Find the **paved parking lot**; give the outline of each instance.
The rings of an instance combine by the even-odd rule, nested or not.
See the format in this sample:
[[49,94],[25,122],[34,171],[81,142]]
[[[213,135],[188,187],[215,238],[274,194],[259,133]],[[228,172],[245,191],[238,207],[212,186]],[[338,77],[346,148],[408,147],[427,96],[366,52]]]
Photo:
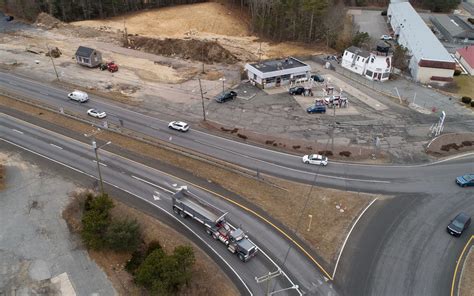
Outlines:
[[388,28],[385,19],[381,14],[382,10],[364,10],[352,9],[347,12],[353,15],[355,24],[359,25],[359,32],[366,32],[374,39],[378,40],[381,35],[388,34]]

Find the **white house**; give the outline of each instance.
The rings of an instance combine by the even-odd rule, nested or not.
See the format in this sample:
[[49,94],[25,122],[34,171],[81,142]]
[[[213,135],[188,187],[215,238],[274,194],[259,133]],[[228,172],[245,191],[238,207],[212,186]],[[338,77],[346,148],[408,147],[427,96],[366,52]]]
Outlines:
[[276,86],[285,85],[300,79],[305,79],[309,78],[311,71],[311,67],[295,58],[291,57],[279,60],[272,60],[264,61],[252,64],[246,64],[245,68],[249,80],[253,82],[258,86],[262,88],[274,87]]
[[395,39],[401,45],[407,48],[411,57],[409,64],[412,77],[417,81],[424,83],[446,81],[452,81],[455,68],[455,62],[451,56],[414,9],[409,2],[392,2],[388,6],[387,15],[388,20],[395,34]]
[[472,44],[471,46],[467,46],[463,48],[457,50],[455,55],[456,57],[464,68],[469,74],[470,75],[474,75],[474,47]]
[[346,49],[342,57],[341,66],[351,71],[363,76],[370,80],[387,81],[389,78],[392,67],[392,54],[389,50],[389,46],[385,44],[378,44],[376,50],[371,52],[352,46]]

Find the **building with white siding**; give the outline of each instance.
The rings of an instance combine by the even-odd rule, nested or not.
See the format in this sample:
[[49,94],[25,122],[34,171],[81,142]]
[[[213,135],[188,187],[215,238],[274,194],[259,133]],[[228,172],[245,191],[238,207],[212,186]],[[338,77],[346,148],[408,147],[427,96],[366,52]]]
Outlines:
[[411,57],[409,64],[410,71],[412,76],[415,80],[423,83],[438,82],[451,82],[456,65],[453,59],[441,43],[432,32],[414,9],[409,2],[391,2],[388,7],[387,14],[388,21],[394,31],[396,41],[401,45],[407,48]]
[[390,49],[389,45],[381,42],[377,45],[376,50],[370,52],[353,46],[346,49],[342,57],[341,66],[370,80],[385,81],[389,79],[392,67],[392,54],[389,49]]
[[269,60],[251,64],[246,64],[245,69],[249,80],[259,87],[263,88],[276,87],[283,85],[286,85],[299,80],[305,80],[309,79],[311,71],[311,67],[305,63],[293,57],[288,57],[288,58],[277,60]]

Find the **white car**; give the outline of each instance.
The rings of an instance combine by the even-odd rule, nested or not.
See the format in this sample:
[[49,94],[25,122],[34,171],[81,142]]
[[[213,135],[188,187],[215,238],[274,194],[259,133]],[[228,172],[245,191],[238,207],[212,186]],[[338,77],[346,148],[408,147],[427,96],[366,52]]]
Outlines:
[[187,123],[180,121],[171,121],[168,125],[169,128],[172,129],[180,131],[185,132],[189,130],[189,125]]
[[310,155],[304,155],[302,158],[303,163],[310,164],[326,166],[328,164],[328,160],[326,156],[324,156],[317,154],[312,154]]
[[382,35],[380,39],[383,40],[392,40],[393,38],[391,36],[387,35]]
[[106,117],[106,113],[104,111],[100,111],[95,109],[89,109],[87,112],[87,114],[93,117],[101,119]]

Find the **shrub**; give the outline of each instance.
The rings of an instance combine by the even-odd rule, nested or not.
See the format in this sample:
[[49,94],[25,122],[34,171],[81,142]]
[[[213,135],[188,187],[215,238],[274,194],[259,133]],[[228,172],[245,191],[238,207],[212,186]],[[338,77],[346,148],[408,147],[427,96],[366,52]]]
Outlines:
[[245,135],[238,133],[237,135],[238,137],[244,139],[245,141],[248,137]]
[[235,128],[231,130],[232,135],[233,133],[237,133],[238,132],[238,128]]
[[307,146],[306,149],[308,150],[312,150],[312,147],[311,146]]
[[341,156],[350,157],[351,153],[350,151],[342,151],[338,154]]
[[468,21],[472,24],[474,25],[474,18],[468,18]]
[[387,14],[387,10],[383,10],[381,13],[382,16],[386,16]]
[[326,156],[333,156],[333,152],[328,150],[324,150],[322,151],[318,151],[318,155],[319,154]]
[[296,150],[301,148],[301,146],[299,145],[295,145],[291,147]]
[[106,236],[107,230],[111,222],[109,212],[112,207],[113,209],[113,202],[106,194],[93,197],[92,195],[88,195],[85,202],[84,207],[85,212],[82,218],[82,224],[83,228],[81,234],[82,239],[86,246],[90,248],[99,250],[107,246]]
[[461,70],[457,69],[454,71],[454,76],[458,76],[463,72]]
[[119,221],[112,221],[107,230],[106,237],[107,247],[111,249],[117,251],[131,251],[135,250],[138,246],[140,242],[140,235],[139,226],[136,220],[123,220]]
[[462,144],[464,146],[472,146],[473,144],[473,142],[469,141],[463,141]]
[[474,107],[474,101],[471,101],[471,107]]
[[272,145],[274,142],[274,140],[266,140],[265,144],[270,145]]
[[470,104],[472,100],[470,97],[465,96],[464,95],[461,99],[462,102],[466,104]]
[[440,150],[445,151],[450,151],[452,149],[457,150],[463,146],[459,146],[455,143],[451,143],[449,144],[443,145],[440,149]]

